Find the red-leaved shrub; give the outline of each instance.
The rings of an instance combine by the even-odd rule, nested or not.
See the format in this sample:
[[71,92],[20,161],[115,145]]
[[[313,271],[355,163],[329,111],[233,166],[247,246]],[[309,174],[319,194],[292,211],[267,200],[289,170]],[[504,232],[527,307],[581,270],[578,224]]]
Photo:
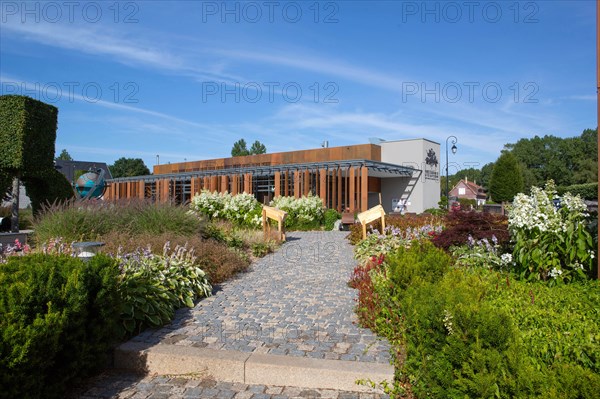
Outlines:
[[472,211],[468,212],[460,211],[451,211],[446,215],[445,222],[445,228],[442,233],[435,237],[432,241],[436,246],[447,250],[452,246],[457,246],[467,244],[469,235],[476,240],[486,238],[490,241],[494,235],[502,247],[507,244],[509,240],[508,224],[507,217],[502,215]]
[[361,327],[374,328],[376,319],[381,305],[378,296],[374,291],[373,282],[370,273],[373,270],[380,270],[384,261],[384,256],[382,253],[379,257],[373,256],[366,264],[356,266],[348,284],[350,287],[358,290],[358,294],[356,312],[358,316]]

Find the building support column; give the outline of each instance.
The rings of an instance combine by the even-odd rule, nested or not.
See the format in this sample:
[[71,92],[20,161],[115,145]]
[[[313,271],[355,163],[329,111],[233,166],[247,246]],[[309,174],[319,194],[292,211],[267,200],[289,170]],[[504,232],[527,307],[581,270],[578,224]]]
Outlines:
[[304,196],[307,196],[310,190],[310,181],[311,173],[309,170],[305,170],[304,173],[304,181],[303,188],[302,192]]
[[159,202],[168,202],[169,198],[169,191],[170,181],[166,179],[164,179],[160,181],[160,191]]
[[294,197],[296,198],[300,198],[300,185],[301,173],[299,170],[295,170],[294,173]]
[[354,167],[350,167],[349,170],[349,204],[350,212],[355,212],[356,210],[355,193],[355,171]]
[[343,203],[342,196],[342,172],[341,168],[338,167],[337,172],[337,207],[336,209],[340,212],[344,212],[345,210],[346,209],[342,209],[342,201]]
[[252,174],[250,173],[246,173],[244,176],[244,192],[251,194],[253,193],[252,186]]
[[145,185],[144,181],[139,181],[138,184],[138,192],[137,192],[139,200],[140,199],[145,199]]
[[221,178],[221,183],[220,192],[222,193],[229,192],[229,180],[227,175],[222,175]]
[[361,187],[360,191],[361,201],[361,212],[367,211],[368,207],[368,169],[366,166],[362,166],[361,169]]
[[280,171],[276,171],[274,174],[274,196],[277,197],[281,195],[281,173]]
[[239,175],[235,174],[232,177],[231,190],[231,194],[233,195],[237,195],[238,193]]
[[283,196],[289,196],[289,172],[287,169],[284,173],[284,183],[283,192]]
[[192,198],[198,190],[197,185],[197,178],[193,177],[190,180],[190,194]]
[[337,195],[337,169],[333,169],[335,170],[332,170],[331,181],[331,205],[332,209],[334,209],[338,210]]
[[319,174],[319,195],[325,207],[328,207],[327,198],[327,174],[326,176],[327,171],[324,169],[320,169]]
[[106,200],[111,200],[112,198],[112,194],[114,183],[109,183],[107,186],[107,187],[103,196],[103,199]]

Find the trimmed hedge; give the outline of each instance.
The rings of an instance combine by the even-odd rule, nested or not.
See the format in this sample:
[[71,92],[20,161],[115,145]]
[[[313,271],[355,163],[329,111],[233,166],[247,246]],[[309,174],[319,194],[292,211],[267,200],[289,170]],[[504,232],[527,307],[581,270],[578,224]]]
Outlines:
[[58,108],[25,96],[11,95],[0,96],[0,150],[0,169],[25,172],[32,174],[49,169],[53,169],[54,148],[56,136]]
[[24,177],[23,181],[27,194],[31,201],[31,204],[34,215],[38,215],[44,207],[59,202],[63,202],[74,197],[73,189],[64,175],[54,169],[51,169],[46,171],[38,173],[35,177]]
[[11,95],[0,96],[0,196],[7,192],[14,176],[19,177],[23,182],[31,200],[34,213],[38,212],[44,203],[71,198],[74,194],[70,185],[63,175],[54,169],[54,159],[58,108],[25,96]]
[[588,200],[597,200],[598,196],[598,183],[596,182],[594,183],[578,184],[574,185],[558,187],[558,194],[562,195],[567,192],[569,192],[574,195],[578,195],[582,198]]
[[6,264],[0,264],[0,397],[12,398],[23,397],[41,397],[45,398],[62,397],[70,384],[104,366],[109,350],[118,338],[118,324],[121,307],[117,289],[119,270],[115,261],[103,255],[97,255],[87,263],[65,255],[35,255],[9,257]]

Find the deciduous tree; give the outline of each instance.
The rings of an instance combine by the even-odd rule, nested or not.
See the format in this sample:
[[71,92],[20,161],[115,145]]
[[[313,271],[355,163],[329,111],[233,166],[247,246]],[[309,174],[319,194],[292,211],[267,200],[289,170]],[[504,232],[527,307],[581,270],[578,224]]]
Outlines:
[[147,168],[142,159],[138,158],[127,158],[123,157],[117,160],[116,160],[114,164],[109,166],[109,169],[113,178],[126,177],[138,176],[143,175],[149,175],[150,173],[149,169]]

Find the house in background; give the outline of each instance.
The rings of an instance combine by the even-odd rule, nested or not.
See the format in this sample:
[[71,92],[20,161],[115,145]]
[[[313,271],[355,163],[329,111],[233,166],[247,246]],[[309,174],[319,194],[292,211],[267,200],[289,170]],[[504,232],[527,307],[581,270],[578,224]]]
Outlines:
[[469,182],[467,177],[461,180],[452,188],[449,193],[450,198],[454,197],[460,199],[460,198],[469,199],[475,200],[478,207],[484,205],[487,199],[487,195],[482,187],[478,185],[474,182]]

